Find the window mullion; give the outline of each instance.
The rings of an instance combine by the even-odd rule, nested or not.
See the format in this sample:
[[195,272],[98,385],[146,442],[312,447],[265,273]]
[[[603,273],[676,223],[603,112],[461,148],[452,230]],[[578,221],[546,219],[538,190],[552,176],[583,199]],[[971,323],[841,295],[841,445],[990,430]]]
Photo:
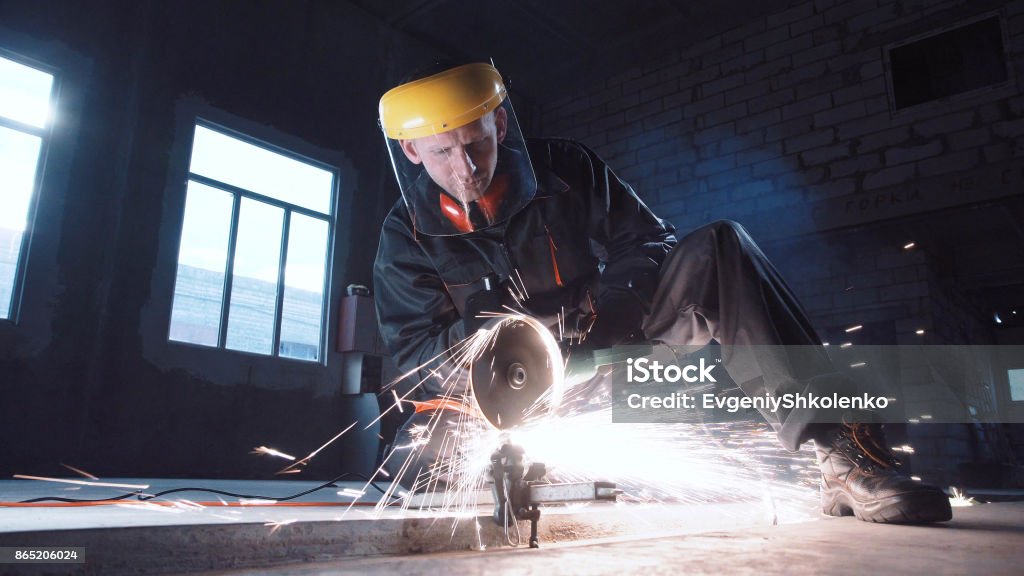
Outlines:
[[42,128],[21,122],[4,116],[0,116],[0,126],[13,130],[41,138],[45,138],[48,134],[48,128]]
[[280,356],[280,348],[281,328],[283,313],[284,283],[285,281],[285,269],[287,262],[287,251],[290,229],[291,213],[291,209],[286,209],[284,216],[279,263],[279,267],[273,341],[273,346],[272,355],[276,356]]
[[229,232],[226,269],[224,284],[224,292],[222,300],[220,323],[218,333],[218,348],[226,348],[227,326],[231,301],[231,293],[233,282],[233,272],[238,228],[240,216],[240,208],[241,198],[239,194],[233,194],[232,217]]
[[242,188],[194,173],[189,172],[189,178],[202,184],[251,199],[256,200],[280,208],[293,211],[312,218],[327,219],[332,215],[291,204]]

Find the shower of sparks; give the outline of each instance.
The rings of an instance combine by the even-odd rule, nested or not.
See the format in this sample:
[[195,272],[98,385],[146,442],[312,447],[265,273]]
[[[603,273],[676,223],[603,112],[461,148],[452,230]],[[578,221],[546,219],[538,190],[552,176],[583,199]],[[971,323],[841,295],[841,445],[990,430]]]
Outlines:
[[[530,461],[543,462],[548,466],[548,482],[612,481],[623,491],[620,502],[649,503],[694,503],[750,501],[758,511],[767,507],[774,517],[788,514],[813,499],[818,480],[817,466],[807,454],[793,456],[782,452],[772,431],[764,425],[611,424],[610,408],[596,411],[572,413],[556,418],[538,418],[510,431],[498,431],[482,420],[461,414],[443,428],[421,427],[414,442],[421,447],[430,441],[429,434],[444,434],[442,454],[451,454],[432,463],[427,473],[416,478],[414,489],[425,491],[422,506],[455,515],[478,512],[476,496],[489,485],[490,455],[502,444],[509,441],[522,447]],[[382,511],[398,486],[393,485],[377,507]],[[408,508],[412,499],[403,498],[401,507]]]
[[286,459],[292,461],[296,461],[295,457],[272,448],[264,446],[260,446],[253,449],[250,453],[255,454],[271,456]]
[[99,478],[87,472],[67,464],[61,463],[61,466],[70,470],[84,477],[88,478],[92,480],[99,480]]
[[68,479],[36,476],[16,474],[12,477],[19,479],[45,481],[50,482],[65,483],[96,487],[105,487],[120,488],[132,490],[143,490],[149,488],[149,485],[126,484],[101,482],[96,482]]
[[956,487],[950,486],[950,493],[949,502],[952,507],[969,507],[977,504],[977,501],[972,497],[967,497],[964,492]]
[[[405,510],[414,504],[455,517],[473,517],[479,513],[477,494],[489,490],[491,455],[504,443],[511,442],[523,448],[528,462],[543,462],[547,467],[547,482],[611,481],[624,491],[619,502],[664,503],[752,502],[752,510],[768,510],[774,519],[804,508],[814,497],[820,473],[812,458],[805,453],[793,455],[782,451],[774,434],[765,424],[612,424],[610,402],[588,396],[587,386],[579,385],[564,390],[557,385],[526,413],[524,423],[512,430],[498,430],[483,419],[474,403],[456,384],[458,370],[445,371],[443,366],[468,366],[494,345],[497,330],[492,327],[465,340],[433,374],[446,375],[442,381],[443,399],[457,405],[460,409],[434,411],[426,424],[412,428],[409,442],[390,452],[374,478],[383,476],[385,464],[397,471],[375,508],[376,514],[396,505]],[[429,444],[439,456],[432,462],[416,462]],[[402,487],[396,479],[411,476],[413,466],[421,467],[418,477],[405,479],[413,485]],[[495,315],[499,323],[522,320],[514,316]],[[555,342],[552,358],[561,358]],[[411,499],[404,487],[419,495]],[[556,417],[552,417],[553,407],[561,406]]]
[[[610,481],[623,490],[619,503],[668,503],[751,502],[751,511],[767,511],[775,522],[792,514],[803,517],[815,495],[820,472],[809,454],[783,453],[773,432],[765,424],[612,424],[610,403],[606,397],[592,397],[585,382],[564,383],[562,371],[556,370],[556,383],[526,412],[523,424],[512,430],[498,430],[484,419],[469,391],[468,369],[496,345],[498,332],[506,323],[531,322],[541,335],[550,358],[565,366],[555,335],[560,335],[565,345],[585,340],[586,329],[580,330],[580,315],[574,315],[575,326],[566,326],[567,315],[560,310],[550,331],[536,320],[507,307],[508,313],[483,313],[488,323],[483,328],[385,386],[396,401],[363,428],[368,429],[404,401],[411,401],[429,378],[440,384],[440,401],[449,408],[431,411],[427,423],[410,428],[408,440],[393,447],[375,473],[359,490],[347,489],[339,492],[340,497],[362,495],[375,483],[387,478],[372,514],[378,517],[386,510],[418,508],[439,512],[459,522],[479,516],[478,495],[490,489],[491,455],[503,444],[511,442],[525,449],[526,464],[542,461],[547,467],[546,482]],[[511,279],[509,290],[517,304],[527,297],[525,286]],[[416,382],[401,395],[393,386],[404,379]],[[428,448],[438,456],[432,461],[420,461]],[[518,524],[512,521],[505,534],[514,539]],[[355,497],[341,517],[356,509]]]

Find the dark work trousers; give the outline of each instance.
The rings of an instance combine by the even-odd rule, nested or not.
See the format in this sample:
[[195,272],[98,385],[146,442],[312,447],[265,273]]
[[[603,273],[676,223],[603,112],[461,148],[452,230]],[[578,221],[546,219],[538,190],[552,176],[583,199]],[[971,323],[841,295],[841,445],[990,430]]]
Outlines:
[[[713,339],[722,345],[723,366],[745,395],[778,397],[790,393],[825,395],[853,393],[854,385],[850,379],[836,373],[821,342],[796,298],[775,269],[742,226],[732,221],[718,221],[699,228],[681,239],[662,265],[659,283],[649,315],[644,319],[643,330],[647,339],[673,346],[701,347]],[[810,437],[812,422],[835,421],[833,416],[806,409],[788,410],[780,409],[778,413],[762,412],[786,449],[795,450]]]

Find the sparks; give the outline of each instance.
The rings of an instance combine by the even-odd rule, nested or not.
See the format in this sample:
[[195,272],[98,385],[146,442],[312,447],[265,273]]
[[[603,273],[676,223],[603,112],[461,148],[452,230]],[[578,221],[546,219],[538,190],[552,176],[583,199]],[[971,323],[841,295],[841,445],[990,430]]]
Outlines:
[[62,463],[61,462],[61,466],[62,466],[84,477],[88,478],[92,480],[98,480],[99,478],[87,472],[72,466]]
[[394,403],[400,413],[404,413],[404,410],[401,405],[402,400],[399,397],[396,390],[392,388],[391,391],[394,399]]
[[950,494],[949,501],[951,506],[956,507],[968,507],[977,504],[977,501],[972,497],[967,497],[964,492],[956,487],[950,486]]
[[[473,398],[465,392],[465,368],[495,345],[497,329],[503,322],[538,321],[515,314],[488,314],[490,329],[480,330],[402,377],[430,373],[399,399],[403,400],[430,377],[439,378],[443,392],[440,399],[460,408],[433,411],[427,424],[410,429],[411,442],[388,453],[383,463],[361,489],[340,490],[339,495],[365,494],[374,481],[388,477],[385,466],[392,470],[391,478],[372,513],[379,517],[386,510],[405,510],[413,506],[447,514],[456,521],[478,517],[478,494],[488,489],[491,454],[507,441],[522,446],[529,461],[546,463],[550,482],[610,481],[624,490],[619,503],[701,503],[721,501],[748,501],[769,507],[770,516],[776,519],[806,508],[815,495],[819,474],[815,462],[806,452],[795,455],[783,452],[770,428],[763,424],[613,424],[607,396],[592,396],[583,383],[559,382],[525,413],[524,423],[512,430],[498,430],[483,418]],[[418,476],[410,479],[409,471],[427,445],[440,446],[438,459],[428,463]],[[564,337],[573,338],[564,313],[559,311],[557,320]],[[553,336],[550,358],[563,359]],[[579,329],[579,315],[575,315],[576,333],[581,340],[586,331]],[[355,500],[342,512],[342,517],[354,509]]]
[[255,498],[251,498],[247,499],[243,498],[238,501],[240,505],[247,506],[265,506],[276,505],[278,501],[265,499]]
[[292,461],[296,460],[295,457],[279,451],[275,449],[264,446],[260,446],[253,449],[249,454],[255,454],[271,456],[286,459]]
[[120,488],[132,490],[143,490],[149,488],[149,485],[125,484],[101,482],[96,482],[68,479],[35,476],[15,474],[13,477],[18,479],[33,480],[81,485],[87,486]]
[[268,526],[271,527],[270,534],[274,534],[277,530],[284,526],[291,524],[297,521],[299,519],[286,519],[288,520],[276,521],[271,521],[264,524],[264,526]]

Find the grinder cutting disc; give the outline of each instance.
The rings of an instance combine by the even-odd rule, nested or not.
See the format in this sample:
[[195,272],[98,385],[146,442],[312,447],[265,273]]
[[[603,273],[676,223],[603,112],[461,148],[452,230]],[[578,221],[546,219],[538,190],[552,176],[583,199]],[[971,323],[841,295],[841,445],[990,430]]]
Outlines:
[[[470,369],[470,385],[475,402],[486,419],[497,428],[506,429],[521,424],[526,416],[533,416],[550,412],[561,400],[563,370],[561,355],[557,344],[547,328],[534,319],[524,316],[514,316],[494,320],[489,325],[489,339]],[[551,393],[539,407],[536,403],[549,389]]]

